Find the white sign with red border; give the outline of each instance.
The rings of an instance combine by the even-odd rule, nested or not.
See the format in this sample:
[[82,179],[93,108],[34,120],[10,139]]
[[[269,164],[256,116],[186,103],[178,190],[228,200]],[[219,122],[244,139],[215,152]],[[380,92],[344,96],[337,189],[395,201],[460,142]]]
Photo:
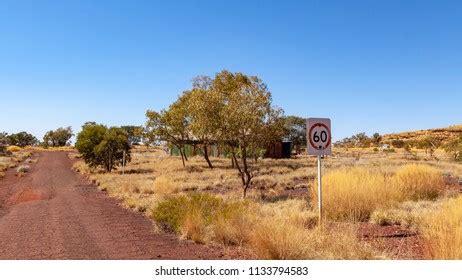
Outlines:
[[308,154],[311,155],[321,156],[324,155],[332,155],[332,147],[331,124],[331,120],[327,118],[309,118],[307,121],[307,138]]

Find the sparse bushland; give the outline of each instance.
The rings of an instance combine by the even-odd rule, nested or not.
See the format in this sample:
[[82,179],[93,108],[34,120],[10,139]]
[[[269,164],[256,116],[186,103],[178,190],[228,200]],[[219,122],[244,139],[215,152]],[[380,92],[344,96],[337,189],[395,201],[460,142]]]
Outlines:
[[219,146],[228,153],[232,161],[232,167],[236,169],[240,176],[243,196],[246,197],[247,192],[252,185],[252,180],[255,176],[255,170],[251,160],[257,161],[268,144],[281,140],[287,132],[284,128],[285,122],[282,118],[282,109],[273,106],[271,93],[261,79],[255,76],[249,76],[242,73],[232,73],[225,70],[216,74],[214,78],[202,76],[195,78],[193,82],[193,88],[182,93],[177,100],[166,109],[159,112],[147,111],[146,133],[151,142],[166,141],[178,148],[184,167],[188,160],[185,150],[185,144],[191,144],[202,148],[204,157],[209,168],[215,167],[210,159],[208,150],[212,144]]
[[[435,199],[444,193],[445,186],[441,172],[432,167],[421,165],[406,165],[402,167],[393,175],[380,171],[374,171],[361,167],[345,168],[333,171],[325,175],[323,179],[323,191],[325,214],[328,219],[340,221],[368,221],[372,213],[378,209],[388,209],[397,205],[398,202],[409,200],[430,200]],[[317,194],[317,188],[313,186],[312,204],[316,206]],[[316,182],[311,185],[316,187]]]
[[422,227],[423,236],[425,241],[425,249],[426,257],[430,259],[445,260],[462,260],[462,196],[448,201],[438,210],[429,215],[425,216],[423,220]]
[[[191,157],[185,169],[178,157],[169,157],[161,147],[136,147],[133,151],[132,160],[128,165],[124,176],[121,172],[103,173],[96,169],[88,171],[90,180],[97,182],[98,188],[119,199],[123,206],[142,212],[149,217],[153,217],[156,207],[164,203],[163,218],[168,222],[163,225],[183,237],[201,243],[218,243],[228,246],[241,246],[256,254],[255,258],[274,259],[354,259],[385,258],[392,257],[367,247],[368,242],[357,239],[355,226],[347,215],[342,223],[331,222],[326,218],[326,227],[321,230],[317,226],[317,217],[313,203],[306,199],[308,185],[313,185],[316,172],[314,159],[303,156],[292,159],[282,160],[262,159],[254,167],[258,174],[246,200],[241,199],[241,185],[239,174],[230,165],[229,158],[213,158],[214,170],[210,169],[202,157]],[[327,174],[344,170],[357,169],[378,179],[365,178],[367,182],[385,181],[377,191],[362,194],[356,197],[375,202],[376,207],[365,209],[372,214],[371,222],[415,227],[420,221],[421,213],[440,208],[441,200],[409,201],[415,192],[411,187],[407,196],[399,195],[400,188],[391,185],[401,181],[393,177],[401,170],[406,170],[407,160],[404,151],[398,150],[392,154],[378,156],[372,149],[334,150],[334,157],[327,158],[323,163]],[[443,157],[444,151],[436,150],[437,156],[445,160],[428,159],[424,164],[442,172],[457,175],[462,173],[462,166]],[[379,191],[387,191],[387,187],[392,194],[394,189],[398,194],[386,203],[382,203]],[[348,204],[342,203],[338,205],[325,205],[325,209],[343,207]],[[360,160],[356,160],[354,153],[361,153]],[[292,197],[288,195],[302,191],[299,196]],[[189,199],[193,195],[200,195],[201,199]],[[216,210],[212,213],[205,210],[207,207]],[[399,214],[389,212],[396,208]],[[423,149],[418,156],[424,155]],[[170,212],[169,207],[177,210]],[[194,210],[185,212],[185,208]],[[411,173],[422,174],[416,171]]]

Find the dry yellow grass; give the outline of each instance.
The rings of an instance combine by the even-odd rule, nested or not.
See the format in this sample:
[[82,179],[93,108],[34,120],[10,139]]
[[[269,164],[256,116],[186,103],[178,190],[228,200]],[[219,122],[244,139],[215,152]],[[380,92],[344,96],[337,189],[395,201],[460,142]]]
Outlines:
[[[398,194],[392,189],[387,186],[386,176],[382,173],[372,172],[367,169],[359,167],[354,168],[344,169],[333,171],[324,176],[323,181],[323,203],[326,218],[333,220],[364,221],[368,219],[371,213],[376,209],[382,207],[390,207]],[[317,205],[317,187],[313,188],[312,201],[313,205]]]
[[445,199],[441,200],[433,201],[422,200],[424,201],[407,201],[401,204],[395,208],[387,209],[379,209],[373,212],[370,219],[371,222],[382,226],[389,225],[397,225],[407,227],[418,228],[424,218],[435,210],[440,208]]
[[91,172],[91,168],[83,161],[78,161],[73,164],[72,169],[85,175],[89,175]]
[[[445,187],[441,172],[430,166],[412,164],[403,166],[397,171],[395,175],[391,175],[385,172],[363,167],[345,168],[333,171],[324,176],[323,181],[323,201],[326,218],[334,220],[351,221],[355,222],[360,221],[367,221],[375,210],[380,209],[387,209],[402,201],[426,199],[427,200],[435,199],[444,193]],[[317,194],[317,188],[313,187],[312,203],[316,206]],[[314,182],[313,186],[317,186]]]
[[12,152],[18,152],[22,150],[23,149],[17,146],[8,146],[7,149],[7,151]]
[[425,247],[425,252],[428,259],[445,260],[462,260],[462,195],[457,198],[450,200],[439,210],[424,218],[422,230],[426,246]]
[[266,259],[283,260],[311,259],[334,260],[360,260],[379,259],[383,257],[366,245],[358,240],[356,236],[356,231],[354,227],[345,227],[317,228],[309,230],[284,220],[264,219],[255,227],[251,241],[251,246],[260,258]]
[[412,164],[401,167],[393,177],[391,184],[392,187],[397,189],[403,200],[435,199],[443,193],[445,189],[445,185],[440,171],[435,168],[425,165]]
[[156,178],[151,189],[144,189],[144,192],[150,193],[152,189],[152,193],[152,194],[159,195],[161,196],[176,193],[180,190],[173,180],[169,178],[164,176],[161,176]]

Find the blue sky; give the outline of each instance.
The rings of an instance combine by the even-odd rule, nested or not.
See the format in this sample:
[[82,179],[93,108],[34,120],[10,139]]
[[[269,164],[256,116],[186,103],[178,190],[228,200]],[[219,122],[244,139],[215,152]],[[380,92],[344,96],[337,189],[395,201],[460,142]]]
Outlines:
[[339,139],[358,132],[383,133],[445,126],[462,123],[462,2],[458,1],[197,1],[41,1],[1,0],[0,5],[0,131],[12,132],[26,130],[41,138],[45,131],[62,126],[72,126],[77,132],[84,121],[94,121],[111,125],[144,124],[146,109],[158,110],[167,106],[184,90],[190,88],[190,80],[197,75],[213,75],[223,69],[257,75],[267,83],[273,95],[273,102],[284,109],[286,113],[309,117],[332,117],[334,139]]

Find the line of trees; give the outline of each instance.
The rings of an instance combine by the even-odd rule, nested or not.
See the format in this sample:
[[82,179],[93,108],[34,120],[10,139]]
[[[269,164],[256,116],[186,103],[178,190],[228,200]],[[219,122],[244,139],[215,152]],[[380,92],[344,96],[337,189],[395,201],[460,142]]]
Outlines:
[[374,133],[371,137],[367,136],[367,134],[363,132],[364,133],[359,133],[354,135],[350,137],[347,137],[341,140],[336,142],[335,145],[346,148],[351,148],[355,147],[360,148],[365,148],[373,146],[377,147],[381,144],[382,138],[382,136],[378,133]]
[[24,131],[21,132],[12,134],[9,134],[5,132],[0,133],[0,145],[5,146],[10,146],[12,145],[21,147],[37,145],[39,142],[35,136],[31,134]]
[[[213,164],[209,157],[210,146],[214,144],[219,146],[230,155],[232,164],[239,172],[242,182],[244,198],[249,188],[255,172],[249,159],[257,159],[269,144],[286,136],[288,131],[282,109],[272,105],[272,96],[265,83],[256,76],[249,76],[242,73],[232,73],[228,71],[221,71],[213,78],[202,76],[194,78],[191,89],[183,92],[168,108],[159,112],[149,110],[146,114],[146,137],[151,141],[166,141],[178,148],[184,166],[188,160],[185,150],[187,144],[199,145],[202,149],[204,158],[210,168],[213,168]],[[295,129],[297,134],[295,138],[299,137],[299,130]],[[300,139],[301,143],[306,140]]]

